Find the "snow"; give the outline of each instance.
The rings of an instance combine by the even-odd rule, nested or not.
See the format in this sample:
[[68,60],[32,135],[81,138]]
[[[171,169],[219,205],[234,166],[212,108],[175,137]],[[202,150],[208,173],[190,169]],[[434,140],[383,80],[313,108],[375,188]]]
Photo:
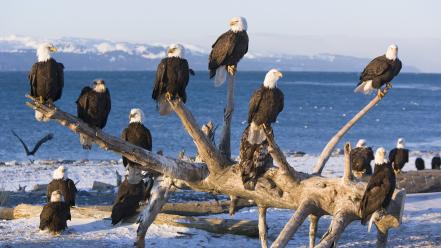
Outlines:
[[[74,219],[68,223],[69,229],[60,236],[54,237],[45,232],[38,231],[39,218],[0,221],[0,247],[126,247],[132,245],[136,237],[137,224],[124,224],[113,227],[108,219]],[[389,236],[389,247],[441,247],[441,192],[439,193],[417,194],[408,195],[406,202],[402,225],[397,229],[391,229]],[[149,229],[146,240],[146,244],[155,247],[228,247],[233,245],[237,247],[259,247],[260,240],[236,235],[218,235],[195,229],[154,224]],[[16,190],[19,185],[27,185],[29,190],[36,184],[48,183],[54,170],[59,164],[48,161],[37,161],[33,164],[13,161],[0,165],[0,175],[3,175],[0,186],[10,190]],[[62,164],[69,170],[69,177],[76,181],[80,180],[77,186],[81,189],[90,189],[94,180],[116,184],[115,169],[123,175],[123,166],[115,161],[76,161]],[[357,221],[348,226],[339,243],[339,247],[375,247],[376,231],[367,234],[367,226],[363,226]],[[267,214],[269,227],[268,240],[273,241],[291,216],[294,211],[277,209],[269,209]],[[311,172],[317,156],[306,155],[302,157],[288,157],[289,162],[298,170],[306,172]],[[309,221],[307,220],[300,228],[287,247],[308,247],[308,241]],[[329,161],[323,172],[324,176],[340,176],[343,172],[343,156],[333,156]],[[211,217],[257,220],[257,208],[248,208],[240,210],[233,218],[227,214],[216,215]],[[331,221],[331,217],[322,217],[319,222],[318,237],[324,234]],[[426,166],[433,155],[428,153],[413,153],[409,161],[414,161],[416,156],[422,156],[426,161]],[[404,169],[414,170],[414,164],[409,162]]]

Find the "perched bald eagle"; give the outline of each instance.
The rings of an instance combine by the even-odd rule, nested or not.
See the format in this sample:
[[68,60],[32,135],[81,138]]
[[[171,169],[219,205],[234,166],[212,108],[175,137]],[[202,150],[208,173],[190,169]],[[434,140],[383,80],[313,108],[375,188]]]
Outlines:
[[364,176],[365,175],[372,175],[372,169],[370,163],[374,158],[374,155],[371,147],[367,147],[366,145],[366,141],[364,139],[360,139],[357,143],[356,148],[352,149],[350,153],[350,155],[352,171],[355,177],[360,178]]
[[134,167],[128,167],[129,173],[128,177],[126,177],[119,187],[118,193],[113,206],[111,216],[112,224],[115,225],[125,218],[133,216],[138,208],[140,203],[146,199],[146,188],[144,184],[143,177],[140,170],[137,171]]
[[[109,91],[106,87],[104,80],[98,79],[93,82],[91,87],[86,86],[82,90],[76,102],[77,106],[77,114],[79,118],[91,126],[95,128],[101,129],[105,127],[111,108],[111,99]],[[92,140],[88,136],[80,134],[80,142],[84,149],[91,149],[92,145]]]
[[438,155],[437,155],[433,157],[431,163],[432,169],[437,169],[439,170],[441,166],[441,157]]
[[376,89],[378,89],[378,93],[381,98],[383,96],[380,90],[383,85],[391,82],[394,77],[398,75],[402,67],[402,63],[398,58],[398,48],[394,43],[388,47],[386,54],[378,57],[374,59],[367,65],[363,71],[360,76],[360,80],[354,92],[360,93],[369,94]]
[[284,95],[282,91],[277,88],[277,81],[282,77],[282,73],[275,69],[271,69],[266,75],[263,84],[260,89],[256,90],[250,100],[249,104],[248,123],[250,127],[249,129],[248,142],[251,144],[260,144],[266,139],[265,134],[262,128],[262,125],[266,125],[267,127],[271,127],[271,123],[275,123],[279,113],[283,110],[284,104]]
[[244,131],[242,135],[240,146],[240,167],[242,181],[245,189],[254,190],[258,180],[267,170],[272,164],[272,158],[268,151],[269,145],[265,139],[261,144],[250,144],[248,141],[249,129],[249,125]]
[[392,195],[395,189],[396,184],[396,180],[395,175],[391,166],[390,162],[387,161],[384,147],[381,147],[377,149],[375,156],[375,166],[374,173],[369,180],[361,202],[359,210],[361,214],[362,218],[362,222],[364,225],[367,221],[370,215],[377,211],[385,210],[391,201]]
[[[38,46],[37,53],[38,62],[33,64],[31,71],[29,73],[28,78],[30,82],[30,94],[32,97],[39,98],[42,103],[47,102],[52,103],[56,101],[61,98],[63,86],[64,86],[64,68],[63,64],[59,63],[51,57],[50,53],[57,51],[53,44],[48,43],[44,43]],[[49,121],[41,112],[35,111],[35,118],[39,121]]]
[[229,21],[230,30],[222,34],[215,42],[212,46],[212,50],[209,56],[209,61],[208,66],[210,73],[210,79],[214,77],[215,86],[220,86],[225,82],[227,69],[231,76],[235,74],[238,62],[244,57],[248,50],[249,39],[247,33],[247,20],[243,17],[234,17]]
[[[121,135],[121,139],[129,142],[144,149],[151,151],[152,149],[152,137],[150,132],[148,128],[143,125],[144,118],[144,114],[142,110],[138,108],[133,108],[135,109],[131,109],[129,117],[129,123],[128,127],[124,129]],[[132,166],[139,165],[136,163],[131,161],[124,156],[122,157],[124,166],[127,167],[127,165]]]
[[50,201],[52,192],[59,190],[62,194],[64,198],[64,202],[69,206],[75,206],[75,201],[76,195],[78,191],[73,181],[67,177],[67,169],[63,166],[59,166],[53,173],[53,180],[48,184],[47,191],[47,198],[48,202]]
[[421,157],[417,157],[419,158],[416,158],[415,162],[415,166],[417,170],[424,170],[425,168],[425,164],[424,160]]
[[190,74],[194,75],[194,71],[190,69],[187,61],[184,57],[184,47],[180,44],[171,44],[167,51],[167,58],[162,59],[157,68],[152,95],[152,97],[158,104],[160,115],[166,115],[172,112],[171,107],[167,101],[169,99],[173,99],[180,98],[185,104],[187,97],[186,92],[186,88],[188,84]]
[[405,164],[409,161],[409,150],[405,148],[405,141],[403,138],[399,138],[397,142],[396,148],[392,149],[389,154],[389,159],[392,164],[395,173],[400,173]]
[[60,191],[56,190],[51,193],[50,202],[45,205],[40,215],[40,222],[39,229],[42,230],[48,229],[51,234],[57,235],[67,228],[67,220],[71,220],[70,207],[63,201],[63,197]]

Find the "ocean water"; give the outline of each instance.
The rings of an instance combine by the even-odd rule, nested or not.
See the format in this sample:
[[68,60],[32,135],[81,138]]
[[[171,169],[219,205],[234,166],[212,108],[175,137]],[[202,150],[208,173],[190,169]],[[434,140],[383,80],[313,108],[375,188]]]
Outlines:
[[[274,125],[277,143],[285,151],[302,151],[313,154],[318,154],[332,136],[373,97],[353,93],[359,73],[290,72],[286,72],[277,85],[285,93],[285,108]],[[407,74],[403,73],[396,78],[388,95],[348,132],[339,146],[345,141],[355,142],[360,138],[364,138],[373,147],[383,146],[389,149],[393,148],[398,137],[404,137],[412,150],[441,151],[441,74]],[[138,107],[144,110],[146,116],[145,125],[152,131],[154,151],[162,149],[166,155],[174,156],[183,149],[190,155],[195,154],[195,146],[185,131],[175,114],[163,117],[157,113],[151,94],[154,72],[78,72],[66,71],[65,76],[65,86],[62,98],[55,103],[60,109],[72,113],[76,113],[75,102],[82,88],[97,78],[104,78],[112,96],[112,108],[105,132],[118,136],[128,123],[128,114],[131,108]],[[31,148],[39,138],[50,132],[54,134],[54,139],[43,145],[33,159],[114,159],[120,157],[112,153],[103,151],[96,146],[90,151],[84,151],[80,146],[78,136],[55,122],[41,123],[34,120],[34,112],[25,105],[29,84],[26,72],[0,72],[0,161],[19,160],[26,160],[22,146],[9,130],[14,129]],[[210,120],[219,125],[217,132],[217,140],[222,128],[223,111],[226,99],[226,85],[216,88],[208,78],[207,72],[196,72],[196,76],[191,77],[187,90],[188,100],[187,105],[200,125]],[[235,109],[232,127],[232,154],[238,154],[240,136],[246,126],[248,103],[251,95],[262,83],[265,72],[245,72],[239,71],[236,80]]]

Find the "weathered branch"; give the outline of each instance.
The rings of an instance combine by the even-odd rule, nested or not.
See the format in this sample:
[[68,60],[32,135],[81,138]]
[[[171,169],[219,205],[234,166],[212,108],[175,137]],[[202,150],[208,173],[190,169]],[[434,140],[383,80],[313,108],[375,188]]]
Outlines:
[[227,73],[227,101],[226,106],[224,110],[224,122],[220,140],[219,145],[219,149],[227,158],[231,158],[231,126],[232,118],[234,110],[234,95],[235,75],[231,75],[230,73]]
[[88,136],[104,150],[111,150],[125,156],[129,159],[138,163],[147,168],[144,169],[152,170],[157,172],[174,178],[192,182],[203,180],[208,176],[208,170],[205,164],[193,164],[180,160],[158,155],[115,137],[107,134],[98,129],[93,128],[71,114],[64,112],[54,107],[49,107],[36,101],[32,97],[28,97],[34,101],[25,103],[30,107],[41,112],[46,116],[51,119],[57,120],[61,125],[65,126],[76,133],[81,133]]
[[312,248],[315,246],[315,240],[318,224],[318,222],[320,217],[315,215],[310,215],[309,217],[310,221],[309,236],[309,247]]
[[261,243],[261,247],[263,248],[267,248],[267,230],[266,215],[267,209],[259,206],[258,209],[258,214],[259,214],[258,218],[258,222],[259,236]]
[[291,167],[287,161],[285,156],[277,144],[274,140],[274,134],[272,128],[270,128],[265,125],[263,125],[263,127],[266,137],[267,140],[271,149],[269,149],[269,151],[272,157],[277,163],[283,172],[288,173],[286,174],[291,174],[296,171]]
[[225,165],[229,162],[215,147],[208,139],[203,133],[200,129],[199,126],[191,113],[179,99],[177,100],[170,101],[171,106],[180,119],[183,125],[193,140],[196,145],[199,154],[204,158],[203,160],[207,165],[210,172],[218,172],[222,170]]
[[344,147],[344,170],[343,181],[344,183],[348,183],[352,181],[353,177],[352,178],[351,163],[350,154],[351,150],[351,146],[350,142],[347,142]]
[[303,203],[297,210],[288,222],[280,233],[276,240],[272,244],[271,248],[285,247],[286,245],[297,230],[307,217],[313,211],[312,209],[312,205],[308,203]]
[[327,231],[322,238],[320,242],[316,247],[317,248],[322,248],[337,247],[337,243],[341,235],[346,227],[352,220],[351,215],[347,215],[343,213],[338,213],[340,214],[335,215]]
[[384,97],[387,93],[390,88],[389,84],[382,90],[383,96],[382,98],[378,95],[372,100],[359,112],[339,130],[332,138],[325,147],[320,155],[316,164],[312,173],[320,175],[333,150],[338,143],[347,131],[349,131],[352,126],[357,122],[373,107]]

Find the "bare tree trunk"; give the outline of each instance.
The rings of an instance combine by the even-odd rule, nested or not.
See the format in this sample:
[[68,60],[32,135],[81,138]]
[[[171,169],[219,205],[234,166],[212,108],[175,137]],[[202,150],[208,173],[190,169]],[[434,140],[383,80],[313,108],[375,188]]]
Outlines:
[[387,246],[388,240],[387,242],[388,234],[388,230],[387,230],[383,233],[382,231],[378,230],[377,233],[377,238],[376,247],[379,248],[386,248]]
[[348,183],[352,181],[353,180],[351,168],[351,160],[350,158],[351,146],[350,142],[346,142],[345,146],[344,147],[344,161],[345,165],[344,170],[343,181],[344,183]]
[[310,215],[309,217],[310,221],[309,238],[309,246],[310,248],[314,248],[315,244],[315,239],[318,225],[319,217],[315,215]]
[[332,221],[327,231],[322,238],[320,242],[316,247],[317,248],[322,248],[337,247],[337,243],[341,235],[348,224],[352,221],[350,216],[343,213],[341,213],[334,216]]
[[164,176],[160,176],[155,179],[151,192],[151,196],[147,205],[144,209],[139,217],[139,225],[137,231],[137,239],[135,245],[140,248],[145,248],[145,237],[148,229],[155,219],[160,212],[163,205],[167,202],[172,185],[172,179]]
[[276,240],[272,244],[271,248],[285,247],[286,245],[297,230],[307,217],[310,213],[311,215],[312,210],[311,206],[307,203],[303,203],[296,211],[280,233]]
[[227,73],[227,101],[226,106],[224,110],[224,122],[220,140],[219,145],[219,149],[227,158],[231,158],[231,143],[230,139],[231,135],[231,126],[232,118],[234,110],[234,87],[235,77],[234,75],[230,75],[230,73]]
[[267,230],[266,215],[267,209],[259,206],[258,209],[259,216],[258,217],[258,222],[259,236],[261,243],[261,247],[263,248],[267,248]]
[[[52,106],[43,105],[34,100],[26,104],[41,112],[46,116],[57,121],[71,130],[89,136],[92,141],[104,149],[116,152],[138,163],[145,170],[153,170],[176,181],[181,181],[195,190],[236,196],[240,198],[253,200],[258,206],[266,208],[277,208],[298,210],[286,225],[273,245],[275,247],[283,247],[289,240],[308,215],[312,214],[318,216],[326,215],[339,216],[344,212],[346,218],[351,221],[360,219],[359,207],[366,183],[342,183],[340,178],[325,178],[318,176],[314,176],[298,172],[288,165],[284,156],[274,141],[273,142],[271,155],[281,168],[273,167],[268,169],[264,177],[272,181],[282,192],[269,189],[266,185],[266,180],[258,180],[255,190],[244,189],[238,164],[233,164],[217,150],[202,132],[191,114],[180,101],[171,101],[172,106],[186,130],[193,139],[202,158],[206,164],[196,163],[190,163],[154,154],[131,144],[92,128],[75,117]],[[375,223],[382,231],[399,226],[401,221],[404,203],[405,192],[401,190],[396,190],[386,214],[383,218]],[[137,246],[144,245],[145,232],[151,222],[149,219],[154,219],[154,215],[166,200],[166,193],[157,195],[159,204],[155,204],[153,199],[148,215],[143,216],[143,224],[139,229]],[[333,228],[333,235],[338,238],[345,228]],[[337,221],[339,217],[334,217]]]
[[[357,122],[373,107],[383,98],[378,95],[349,121],[334,135],[323,150],[314,168],[313,173],[320,175],[333,150],[338,143],[341,139],[350,129],[353,125]],[[384,97],[387,93],[389,89],[389,86],[386,86],[383,90]]]

